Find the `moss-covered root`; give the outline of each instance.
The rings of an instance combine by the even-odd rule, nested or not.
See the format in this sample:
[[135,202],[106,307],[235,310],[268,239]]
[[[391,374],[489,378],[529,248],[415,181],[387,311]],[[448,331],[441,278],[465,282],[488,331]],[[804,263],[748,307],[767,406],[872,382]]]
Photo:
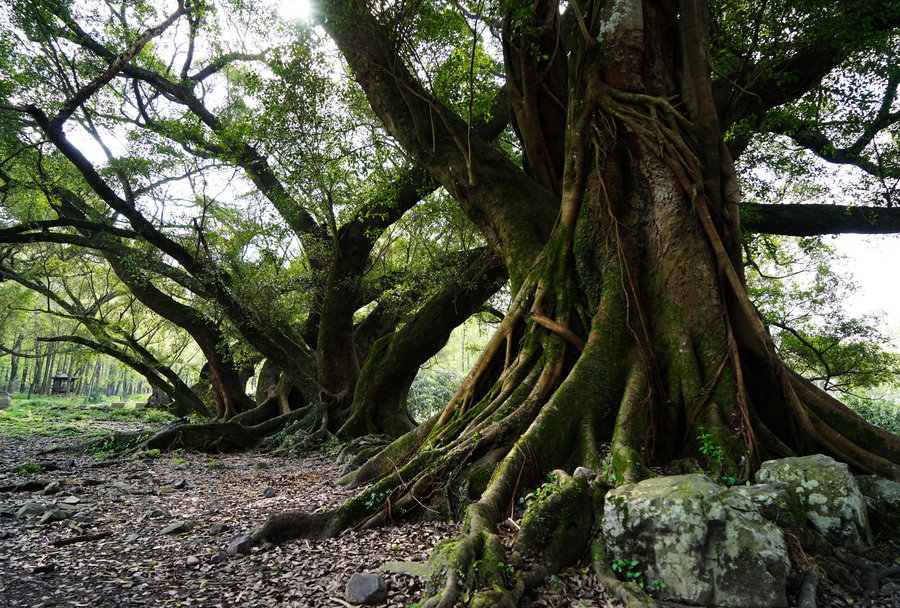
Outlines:
[[585,555],[594,523],[595,501],[601,502],[608,487],[598,485],[596,490],[591,480],[592,474],[586,469],[578,469],[575,476],[571,476],[562,471],[554,471],[550,476],[550,480],[528,496],[535,496],[523,515],[511,558],[512,563],[516,566],[528,564],[525,576],[526,587],[531,588],[539,584],[547,577],[576,562]]
[[520,529],[508,558],[500,535],[495,532],[496,515],[487,505],[476,503],[470,507],[463,539],[441,544],[432,555],[430,566],[431,574],[423,608],[442,608],[461,605],[473,607],[515,606],[526,590],[540,585],[547,577],[576,562],[586,554],[596,513],[607,488],[591,480],[593,476],[584,468],[584,475],[571,476],[562,471],[553,471],[551,480],[530,494],[532,500],[522,518]]
[[482,608],[515,608],[525,588],[512,575],[514,571],[507,561],[506,552],[500,537],[478,524],[473,527],[470,521],[470,530],[460,541],[446,541],[434,549],[430,561],[431,576],[425,591],[428,599],[421,604],[422,608],[450,608],[460,605]]
[[611,568],[610,562],[606,553],[604,542],[601,535],[597,535],[591,542],[591,566],[597,579],[611,595],[617,597],[625,608],[656,608],[657,604],[646,592],[633,582],[624,582],[617,579]]

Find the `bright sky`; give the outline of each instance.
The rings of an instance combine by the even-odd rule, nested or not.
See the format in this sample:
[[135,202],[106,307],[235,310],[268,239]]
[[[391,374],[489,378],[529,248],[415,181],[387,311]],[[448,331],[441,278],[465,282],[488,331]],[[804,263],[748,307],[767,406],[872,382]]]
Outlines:
[[281,16],[289,20],[308,20],[311,16],[311,7],[310,0],[278,0],[278,11]]
[[847,301],[848,309],[855,314],[860,314],[881,311],[885,313],[883,328],[900,327],[900,235],[876,235],[872,236],[849,234],[837,236],[831,244],[835,245],[840,253],[848,257],[844,266],[851,272],[859,286],[857,293]]

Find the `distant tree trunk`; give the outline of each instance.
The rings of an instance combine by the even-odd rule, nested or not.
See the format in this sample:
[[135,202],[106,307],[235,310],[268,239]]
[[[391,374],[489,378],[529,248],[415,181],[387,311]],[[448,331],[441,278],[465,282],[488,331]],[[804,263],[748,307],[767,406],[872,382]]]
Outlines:
[[94,363],[92,372],[85,388],[85,397],[83,403],[88,405],[95,387],[99,379],[102,365],[101,357],[97,356]]
[[53,366],[55,362],[57,353],[57,349],[55,345],[51,343],[52,344],[48,344],[48,355],[44,371],[39,390],[37,392],[41,394],[50,394],[51,379],[54,374],[53,370]]
[[23,368],[18,392],[20,393],[24,393],[26,389],[28,376],[30,369],[31,365],[27,360]]
[[[35,360],[35,366],[32,377],[32,382],[30,383],[27,397],[30,399],[33,393],[37,392],[39,389],[38,383],[42,380],[42,369],[45,357],[41,356]],[[40,347],[38,342],[35,348],[35,353],[40,355]]]
[[[15,391],[15,383],[17,378],[19,367],[19,358],[13,354],[11,356],[9,376],[6,390],[11,393]],[[19,333],[12,347],[13,352],[19,352],[24,338],[24,333]]]

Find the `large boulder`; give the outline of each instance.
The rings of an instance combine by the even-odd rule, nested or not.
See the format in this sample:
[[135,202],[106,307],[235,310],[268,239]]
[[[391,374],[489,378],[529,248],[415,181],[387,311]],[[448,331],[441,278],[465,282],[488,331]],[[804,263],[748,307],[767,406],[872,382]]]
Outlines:
[[619,487],[607,493],[604,510],[603,532],[609,556],[614,565],[620,560],[636,560],[643,576],[645,588],[660,598],[701,605],[723,605],[735,608],[778,608],[787,606],[786,583],[790,568],[784,536],[778,527],[761,516],[753,502],[746,494],[717,485],[704,475],[693,474],[670,477],[661,477]]
[[895,482],[875,475],[856,476],[857,482],[867,504],[869,520],[873,530],[883,537],[900,541],[900,483]]
[[791,486],[799,499],[810,525],[831,542],[841,546],[859,550],[871,544],[871,533],[868,520],[866,504],[855,479],[846,464],[840,463],[827,456],[819,454],[810,456],[788,458],[764,462],[757,473],[757,481],[767,483],[782,482]]
[[0,391],[0,410],[7,408],[12,404],[12,398],[10,394],[4,391]]

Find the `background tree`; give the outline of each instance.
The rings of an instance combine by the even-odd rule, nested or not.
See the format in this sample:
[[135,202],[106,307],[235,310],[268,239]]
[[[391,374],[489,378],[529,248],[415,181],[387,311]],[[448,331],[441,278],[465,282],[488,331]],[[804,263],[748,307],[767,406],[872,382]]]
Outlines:
[[[97,248],[140,302],[192,334],[206,356],[221,418],[249,409],[230,356],[220,352],[228,336],[239,337],[254,351],[280,364],[285,378],[277,396],[278,414],[292,417],[305,433],[336,433],[348,437],[375,432],[399,435],[414,426],[405,409],[405,395],[419,365],[440,348],[450,332],[500,286],[505,269],[474,242],[429,234],[430,245],[400,236],[416,223],[391,227],[436,188],[435,181],[373,136],[372,115],[360,111],[359,94],[331,76],[333,61],[314,47],[315,37],[309,32],[264,56],[256,45],[265,35],[283,42],[283,33],[261,12],[180,4],[170,12],[146,4],[96,14],[55,2],[18,2],[7,15],[13,43],[23,50],[21,65],[10,66],[15,102],[4,107],[19,133],[8,154],[31,172],[30,181],[7,171],[8,188],[19,180],[45,197],[43,224],[21,224],[6,230],[6,242],[52,241]],[[495,137],[506,122],[502,103],[486,114],[493,92],[470,115],[484,137]],[[371,366],[361,381],[360,374],[377,341],[402,326],[404,338],[380,344],[378,354],[395,360],[387,380],[387,366]],[[235,26],[254,34],[225,49],[210,33]],[[39,186],[47,172],[44,154],[58,167],[72,166],[56,189]],[[102,161],[88,157],[65,129],[90,136],[103,151]],[[259,223],[247,222],[246,209],[264,199],[282,227],[273,227],[271,210]],[[221,167],[238,167],[248,182],[232,178],[229,193],[211,185],[222,173]],[[112,150],[111,137],[127,134],[125,150]],[[38,80],[38,65],[53,76]],[[39,150],[32,158],[22,159],[25,149]],[[135,40],[122,52],[120,38]],[[192,299],[172,295],[186,289]],[[434,273],[438,258],[445,272]],[[189,184],[190,196],[177,191]]]

